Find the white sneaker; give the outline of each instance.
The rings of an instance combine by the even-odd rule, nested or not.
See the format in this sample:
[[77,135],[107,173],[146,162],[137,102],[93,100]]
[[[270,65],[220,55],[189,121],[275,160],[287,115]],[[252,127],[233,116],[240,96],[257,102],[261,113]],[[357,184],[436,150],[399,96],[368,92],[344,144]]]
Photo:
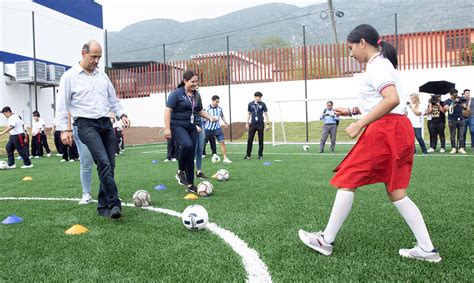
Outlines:
[[60,162],[63,163],[61,162],[66,162],[66,160],[65,159],[61,159]]
[[29,164],[31,165],[24,165],[19,168],[23,169],[27,169],[35,167],[32,165],[34,164]]
[[439,254],[439,252],[435,249],[429,252],[424,251],[424,250],[417,245],[414,248],[410,249],[400,249],[399,251],[399,255],[403,257],[411,258],[415,259],[424,260],[437,263],[441,261],[442,259]]
[[456,148],[452,148],[452,151],[451,149],[450,154],[454,154],[457,153],[457,149]]
[[57,152],[56,156],[61,157],[62,157],[62,154],[58,153]]
[[202,155],[202,158],[205,158],[206,156],[207,155]]
[[171,158],[173,159],[170,161],[175,162],[178,160],[176,158]]
[[47,157],[51,157],[51,153],[47,153]]
[[440,153],[445,153],[445,149],[443,148],[441,148],[440,151]]
[[71,162],[71,163],[76,161],[74,159],[70,159],[69,162]]
[[462,148],[461,147],[458,151],[458,153],[465,154],[467,154],[467,152]]
[[16,164],[15,164],[8,166],[7,169],[15,169],[16,168]]
[[22,160],[22,158],[23,157],[19,156],[15,159],[20,160]]
[[430,148],[426,151],[429,153],[432,153],[436,151],[434,150],[436,149]]
[[310,233],[300,229],[298,232],[299,237],[302,242],[309,247],[314,250],[324,255],[328,256],[332,254],[333,249],[333,245],[331,244],[327,244],[324,239],[321,231],[314,233]]
[[223,160],[224,165],[225,164],[229,164],[233,162],[227,158]]
[[90,193],[83,193],[82,198],[79,202],[80,206],[81,205],[89,204],[91,201],[91,197]]
[[39,159],[41,157],[39,156],[34,156],[35,159]]
[[168,159],[164,159],[166,160],[163,160],[163,162],[170,162],[172,160]]

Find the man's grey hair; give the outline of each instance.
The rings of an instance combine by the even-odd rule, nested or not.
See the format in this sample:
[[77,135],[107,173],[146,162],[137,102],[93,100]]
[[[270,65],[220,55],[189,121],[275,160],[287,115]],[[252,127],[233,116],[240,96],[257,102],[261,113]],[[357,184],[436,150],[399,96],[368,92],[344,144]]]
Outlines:
[[90,52],[90,46],[93,44],[98,44],[100,47],[100,44],[95,40],[91,40],[87,42],[83,45],[82,49],[86,54]]

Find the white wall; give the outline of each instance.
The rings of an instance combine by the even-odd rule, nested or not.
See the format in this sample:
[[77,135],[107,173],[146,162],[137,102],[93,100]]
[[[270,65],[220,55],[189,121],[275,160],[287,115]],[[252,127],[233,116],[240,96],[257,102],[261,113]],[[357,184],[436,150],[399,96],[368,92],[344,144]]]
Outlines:
[[[37,59],[64,65],[72,66],[81,60],[81,50],[84,43],[89,40],[94,39],[102,44],[104,35],[101,29],[35,3],[31,1],[0,1],[0,51],[33,58],[32,23],[32,11],[35,11],[35,20],[36,54]],[[9,77],[3,76],[4,66],[0,61],[0,108],[9,105],[15,113],[22,116],[27,126],[31,126],[31,112],[35,109],[34,90],[32,86],[24,85],[7,85],[6,82],[11,81]],[[49,128],[51,126],[54,115],[54,109],[50,106],[54,103],[53,94],[53,88],[38,88],[38,110]],[[0,126],[7,125],[3,115],[0,118]],[[99,67],[103,68],[104,64],[103,59]]]
[[[304,99],[304,81],[293,81],[289,82],[262,83],[231,86],[232,122],[241,122],[245,121],[247,105],[253,98],[254,91],[259,91],[263,93],[262,101],[266,102],[271,120],[276,121],[280,120],[277,107],[274,101],[279,100],[285,100]],[[313,80],[307,82],[308,90],[308,99],[320,99],[320,101],[308,103],[309,120],[317,120],[325,106],[325,100],[333,100],[335,105],[353,106],[357,105],[357,99],[346,99],[357,96],[357,78],[361,75],[357,75],[353,78],[345,78]],[[457,88],[460,92],[466,88],[474,89],[474,66],[461,67],[415,70],[400,71],[401,91],[407,96],[412,93],[418,91],[418,87],[429,81],[440,80],[445,80],[455,83]],[[165,105],[163,93],[158,93],[146,98],[125,99],[121,100],[134,126],[159,127],[164,126],[163,115]],[[204,105],[209,105],[212,95],[219,95],[221,103],[227,117],[229,116],[228,86],[219,86],[215,87],[201,87],[199,90],[202,96]],[[285,121],[305,121],[305,110],[303,102],[281,104]],[[430,94],[424,94],[422,99],[425,104]]]

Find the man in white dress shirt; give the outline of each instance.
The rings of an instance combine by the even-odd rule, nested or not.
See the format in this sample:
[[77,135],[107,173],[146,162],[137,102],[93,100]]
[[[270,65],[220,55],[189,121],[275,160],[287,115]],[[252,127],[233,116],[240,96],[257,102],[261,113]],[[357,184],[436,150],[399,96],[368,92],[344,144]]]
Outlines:
[[61,139],[63,143],[71,145],[73,141],[71,126],[68,122],[68,114],[69,112],[78,130],[78,134],[81,140],[88,148],[97,166],[100,182],[98,198],[98,215],[116,219],[122,217],[121,203],[114,177],[116,141],[113,128],[109,116],[110,111],[114,112],[122,121],[125,127],[131,125],[107,75],[97,67],[102,54],[102,49],[99,43],[95,41],[88,41],[82,48],[82,60],[66,72],[61,78],[59,89],[57,114],[58,126],[61,130]]

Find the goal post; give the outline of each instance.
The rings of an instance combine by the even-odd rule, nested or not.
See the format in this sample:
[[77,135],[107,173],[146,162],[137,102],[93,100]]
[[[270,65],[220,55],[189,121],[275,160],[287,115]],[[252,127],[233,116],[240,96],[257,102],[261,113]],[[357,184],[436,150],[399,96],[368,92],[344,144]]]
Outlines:
[[[274,109],[278,109],[276,113],[272,114],[272,146],[287,144],[319,144],[321,138],[321,134],[323,123],[320,119],[326,106],[327,101],[332,101],[334,107],[340,106],[351,107],[358,105],[358,97],[340,97],[338,98],[299,99],[289,100],[281,100],[273,101],[275,105]],[[339,126],[337,132],[337,140],[341,142],[354,142],[344,134],[345,127],[341,127],[354,121],[355,117],[341,117]]]

